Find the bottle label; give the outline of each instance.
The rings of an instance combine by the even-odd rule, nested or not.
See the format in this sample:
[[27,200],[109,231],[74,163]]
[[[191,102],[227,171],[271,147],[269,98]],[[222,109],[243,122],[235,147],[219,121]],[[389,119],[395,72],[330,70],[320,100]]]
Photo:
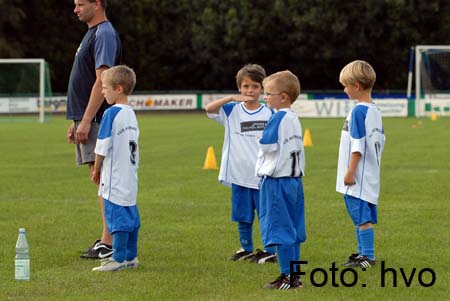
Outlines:
[[30,260],[28,259],[16,259],[15,262],[15,279],[18,280],[29,280],[30,278]]

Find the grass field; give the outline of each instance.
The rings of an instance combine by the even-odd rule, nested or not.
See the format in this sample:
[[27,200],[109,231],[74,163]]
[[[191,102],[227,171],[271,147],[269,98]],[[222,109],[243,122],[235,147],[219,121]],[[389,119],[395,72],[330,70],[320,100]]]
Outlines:
[[[0,123],[0,300],[449,300],[450,292],[450,158],[450,118],[435,121],[397,118],[384,120],[387,141],[382,163],[382,182],[379,206],[379,224],[375,227],[377,266],[364,272],[358,269],[357,283],[352,287],[344,287],[343,283],[350,283],[356,278],[349,272],[330,272],[333,262],[340,263],[355,249],[354,229],[346,212],[342,196],[335,192],[337,155],[342,119],[303,119],[302,126],[311,130],[313,146],[306,149],[306,174],[304,181],[307,229],[307,242],[301,247],[301,258],[309,262],[304,267],[304,289],[284,292],[263,290],[262,286],[278,275],[278,265],[257,265],[244,262],[230,262],[226,260],[238,247],[236,225],[230,221],[230,190],[217,182],[218,171],[202,169],[208,146],[213,146],[219,162],[224,129],[202,114],[152,114],[138,116],[141,132],[140,142],[139,205],[142,222],[139,240],[139,269],[113,273],[95,273],[90,270],[99,262],[80,260],[79,253],[98,237],[101,228],[95,186],[89,181],[87,167],[75,167],[73,146],[68,144],[65,137],[69,123],[61,117],[54,117],[51,123]],[[15,244],[19,227],[26,227],[31,257],[31,282],[14,281]],[[255,247],[261,247],[258,230],[255,226]],[[383,274],[382,263],[391,271]],[[395,288],[393,272],[398,274]],[[312,283],[325,283],[322,288]],[[327,272],[327,280],[319,268]]]

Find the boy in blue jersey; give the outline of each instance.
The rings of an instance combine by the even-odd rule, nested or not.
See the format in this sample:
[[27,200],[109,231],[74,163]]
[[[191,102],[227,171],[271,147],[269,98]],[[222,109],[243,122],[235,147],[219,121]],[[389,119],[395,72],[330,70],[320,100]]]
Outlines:
[[259,179],[255,176],[254,171],[258,150],[257,141],[273,112],[259,101],[262,90],[262,82],[266,75],[262,66],[255,64],[248,64],[238,71],[236,80],[240,95],[231,95],[211,102],[205,108],[208,116],[224,126],[225,130],[221,164],[218,181],[232,188],[232,221],[238,222],[238,229],[241,248],[228,259],[235,261],[240,260],[247,260],[258,263],[276,262],[275,248],[258,249],[253,253],[252,227],[255,215],[254,211],[259,212],[259,196],[258,185]]
[[344,194],[345,203],[349,214],[355,226],[358,249],[358,253],[353,253],[345,264],[349,267],[359,267],[366,268],[375,265],[374,238],[373,224],[377,224],[377,205],[380,188],[380,169],[381,157],[385,141],[381,112],[372,101],[371,92],[377,76],[371,65],[365,61],[357,60],[348,64],[342,69],[339,79],[350,99],[356,99],[358,102],[346,119],[341,134],[338,163],[336,188],[337,192]]
[[292,103],[296,101],[300,93],[300,83],[297,77],[290,71],[282,71],[271,75],[265,79],[263,83],[267,105],[278,111],[270,119],[259,141],[259,150],[257,163],[255,168],[257,176],[261,177],[260,194],[260,209],[259,216],[264,247],[277,247],[277,253],[281,274],[273,281],[265,285],[265,288],[285,290],[298,288],[302,286],[301,279],[296,275],[291,275],[290,266],[291,261],[300,261],[300,244],[306,240],[304,209],[304,199],[302,177],[305,173],[305,158],[301,125],[296,113],[291,108]]
[[113,249],[112,257],[103,259],[100,266],[93,268],[93,271],[114,271],[126,268],[133,268],[138,266],[137,253],[138,232],[140,225],[140,216],[136,205],[137,193],[137,171],[139,164],[139,129],[135,114],[128,102],[128,96],[132,91],[136,82],[135,72],[124,64],[110,68],[102,73],[102,92],[111,107],[106,110],[101,122],[95,149],[96,156],[91,180],[99,186],[99,196],[104,199],[104,213],[108,229],[113,237],[112,245]]

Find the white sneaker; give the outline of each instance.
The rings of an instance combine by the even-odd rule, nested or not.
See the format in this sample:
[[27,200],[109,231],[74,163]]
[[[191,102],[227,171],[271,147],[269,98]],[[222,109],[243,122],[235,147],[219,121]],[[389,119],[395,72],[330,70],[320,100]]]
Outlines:
[[125,261],[121,263],[120,263],[116,261],[111,257],[112,258],[107,258],[101,261],[101,265],[99,267],[95,267],[91,270],[94,271],[117,271],[126,268],[126,263]]
[[137,268],[139,264],[138,258],[136,257],[130,261],[125,261],[126,268]]

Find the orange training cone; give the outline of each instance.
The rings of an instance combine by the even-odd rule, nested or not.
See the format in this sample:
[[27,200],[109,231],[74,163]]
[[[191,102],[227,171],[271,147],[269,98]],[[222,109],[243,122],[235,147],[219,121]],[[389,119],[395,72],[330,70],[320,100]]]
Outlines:
[[203,169],[208,169],[217,170],[218,168],[215,156],[214,149],[211,145],[210,147],[208,147],[206,158],[205,160]]
[[304,138],[303,136],[303,141],[304,147],[308,147],[313,146],[311,138],[311,135],[309,129],[305,129]]

